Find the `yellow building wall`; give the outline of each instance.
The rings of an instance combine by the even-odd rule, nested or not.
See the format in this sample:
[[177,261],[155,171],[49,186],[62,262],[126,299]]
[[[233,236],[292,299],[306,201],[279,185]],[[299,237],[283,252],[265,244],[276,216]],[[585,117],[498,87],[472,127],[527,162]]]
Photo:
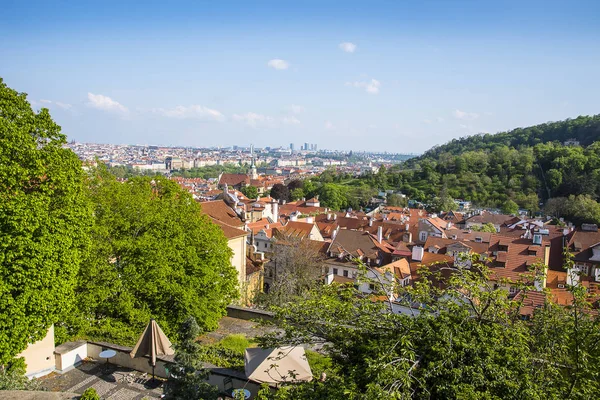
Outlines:
[[235,268],[238,273],[238,282],[240,289],[244,286],[246,279],[246,253],[247,249],[246,238],[247,237],[243,236],[237,238],[229,239],[228,244],[233,252],[231,263]]
[[25,350],[16,357],[24,357],[26,365],[26,375],[30,377],[42,376],[52,372],[55,368],[55,359],[54,352],[55,348],[54,341],[54,325],[52,325],[43,339],[29,345],[26,350]]

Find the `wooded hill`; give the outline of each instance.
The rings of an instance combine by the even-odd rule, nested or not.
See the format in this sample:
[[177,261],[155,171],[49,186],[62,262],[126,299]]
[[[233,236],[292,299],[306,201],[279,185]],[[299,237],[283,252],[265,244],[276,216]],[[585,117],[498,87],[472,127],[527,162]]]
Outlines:
[[587,146],[600,139],[600,114],[592,116],[580,116],[575,119],[569,119],[562,121],[546,123],[524,128],[517,128],[510,131],[493,134],[486,133],[455,139],[443,145],[434,146],[420,157],[412,159],[411,163],[423,158],[434,158],[445,152],[457,155],[467,151],[490,149],[500,145],[517,148],[521,146],[534,146],[541,143],[554,142],[563,143],[570,139],[575,139],[583,146]]
[[[596,115],[543,124],[496,134],[483,134],[453,140],[447,144],[434,147],[423,155],[406,163],[402,172],[402,190],[411,197],[427,201],[433,198],[458,198],[472,201],[482,206],[514,208],[514,204],[534,212],[540,210],[540,205],[547,204],[547,213],[570,217],[574,220],[600,221],[600,206],[597,202],[600,196],[600,115]],[[570,138],[579,141],[579,146],[564,145]],[[573,208],[581,208],[580,213],[573,213]]]

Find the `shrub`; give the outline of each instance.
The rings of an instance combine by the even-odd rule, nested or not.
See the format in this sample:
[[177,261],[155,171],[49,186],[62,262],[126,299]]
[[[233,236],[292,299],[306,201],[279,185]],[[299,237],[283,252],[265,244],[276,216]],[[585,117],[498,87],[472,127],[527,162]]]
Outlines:
[[91,388],[86,389],[80,398],[80,400],[100,400],[100,397],[94,388],[90,387]]

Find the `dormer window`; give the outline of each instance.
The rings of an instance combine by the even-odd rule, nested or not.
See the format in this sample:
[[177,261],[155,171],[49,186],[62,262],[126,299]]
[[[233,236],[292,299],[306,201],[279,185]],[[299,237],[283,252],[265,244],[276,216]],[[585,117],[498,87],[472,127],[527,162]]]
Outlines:
[[476,243],[482,243],[482,237],[476,237],[475,240]]

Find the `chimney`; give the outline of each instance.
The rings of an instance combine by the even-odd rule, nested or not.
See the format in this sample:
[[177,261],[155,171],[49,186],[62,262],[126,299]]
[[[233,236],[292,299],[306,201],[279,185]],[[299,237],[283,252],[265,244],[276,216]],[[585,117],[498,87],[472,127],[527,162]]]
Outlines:
[[405,231],[409,231],[410,226],[409,223],[406,223],[405,226]]
[[424,253],[424,248],[419,246],[414,246],[412,250],[412,260],[415,261],[422,261]]
[[265,227],[265,229],[268,229],[266,230],[270,229],[270,225],[268,224],[266,224]]
[[327,219],[328,221],[331,220],[331,214],[329,213],[327,213]]
[[446,229],[450,229],[452,226],[452,222],[448,221],[446,225]]
[[312,216],[306,218],[306,223],[308,223],[312,224],[314,221]]
[[335,221],[337,219],[337,215],[335,212],[333,215],[333,220]]
[[383,232],[382,226],[379,226],[377,232],[377,239],[379,243],[382,243],[382,230]]
[[273,200],[271,203],[271,210],[273,217],[273,221],[276,222],[279,220],[278,208],[278,204],[279,205],[277,201]]
[[371,217],[369,220],[369,223],[368,223],[370,227],[373,225],[373,220]]
[[332,233],[332,241],[335,240],[336,237],[338,233],[340,228],[339,229],[339,225]]

